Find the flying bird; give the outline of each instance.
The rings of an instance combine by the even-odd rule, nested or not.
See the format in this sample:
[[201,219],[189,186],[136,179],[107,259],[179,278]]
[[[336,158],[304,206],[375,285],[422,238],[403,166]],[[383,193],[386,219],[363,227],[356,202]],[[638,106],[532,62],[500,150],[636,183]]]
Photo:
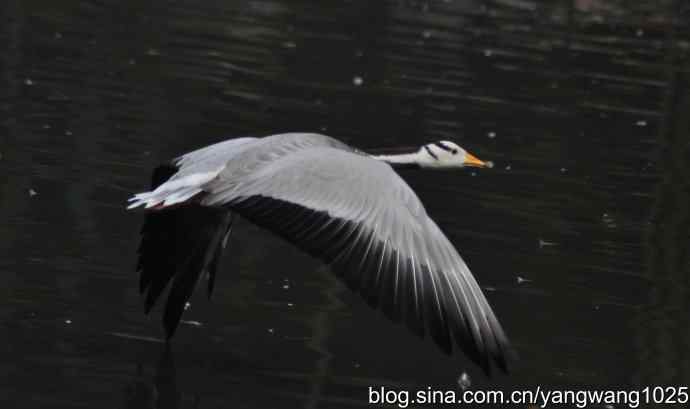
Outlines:
[[380,309],[393,322],[402,322],[415,334],[422,337],[427,333],[446,354],[458,348],[490,374],[491,361],[505,372],[512,351],[509,341],[474,277],[454,247],[427,213],[417,195],[396,172],[394,168],[449,169],[490,166],[451,141],[440,141],[412,149],[366,153],[328,136],[310,133],[287,133],[257,138],[239,138],[227,140],[187,153],[153,170],[152,191],[137,194],[129,199],[129,209],[142,207],[146,209],[139,250],[140,292],[145,295],[145,309],[147,314],[171,281],[162,321],[169,339],[174,334],[186,304],[202,274],[206,276],[209,297],[212,292],[221,254],[226,246],[236,214],[282,237],[304,251],[322,260],[354,291],[359,293],[371,307]]

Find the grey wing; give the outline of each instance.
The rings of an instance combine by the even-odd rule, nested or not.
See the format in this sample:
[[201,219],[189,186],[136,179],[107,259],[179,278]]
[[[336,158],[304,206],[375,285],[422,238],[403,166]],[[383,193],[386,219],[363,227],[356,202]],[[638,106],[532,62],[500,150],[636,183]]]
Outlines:
[[188,174],[214,170],[220,167],[257,143],[260,139],[252,137],[241,137],[227,140],[217,143],[189,152],[174,159],[173,162],[179,169],[179,178]]
[[157,206],[162,207],[184,202],[203,191],[203,186],[218,177],[224,181],[223,190],[231,189],[237,181],[245,180],[247,175],[251,174],[280,158],[296,151],[319,146],[354,152],[352,148],[334,139],[324,135],[308,133],[286,133],[259,138],[235,138],[211,145],[188,153],[172,160],[172,164],[177,170],[169,179],[151,191],[139,193],[129,199],[129,209],[144,206],[148,208]]
[[438,227],[427,215],[417,196],[389,165],[355,153],[335,148],[315,147],[292,152],[240,176],[225,172],[203,187],[206,194],[202,202],[207,205],[226,205],[255,223],[269,229],[329,264],[351,289],[360,293],[373,308],[381,308],[387,317],[395,322],[404,321],[413,332],[421,336],[428,332],[440,348],[450,354],[453,342],[488,372],[490,357],[505,371],[507,358],[511,353],[510,345],[495,315],[470,271],[455,249]]
[[222,165],[228,165],[230,161],[241,166],[245,166],[249,163],[277,157],[289,152],[308,147],[320,146],[331,147],[343,150],[354,150],[342,142],[322,134],[306,133],[283,133],[260,138],[248,137],[234,138],[210,145],[182,155],[174,159],[173,163],[186,173],[214,169]]

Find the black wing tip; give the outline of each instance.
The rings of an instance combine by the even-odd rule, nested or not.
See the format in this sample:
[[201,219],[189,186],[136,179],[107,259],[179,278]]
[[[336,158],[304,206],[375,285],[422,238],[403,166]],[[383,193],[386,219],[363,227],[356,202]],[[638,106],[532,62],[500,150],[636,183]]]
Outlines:
[[145,293],[144,302],[144,312],[148,315],[156,304],[160,296],[164,289],[164,286],[160,285],[156,286],[156,288],[150,285],[149,287],[145,288],[144,295]]
[[492,378],[492,367],[494,366],[500,370],[500,372],[506,375],[510,374],[511,369],[518,360],[518,355],[514,348],[505,340],[502,341],[496,349],[485,351],[485,353],[480,355],[473,354],[469,356],[477,365],[481,367],[487,377]]
[[176,332],[176,328],[177,326],[173,327],[175,328],[168,329],[167,327],[163,328],[165,329],[165,338],[166,344],[167,344],[171,343],[172,339],[174,336]]
[[500,360],[497,363],[500,369],[507,375],[510,371],[510,367],[516,365],[520,360],[519,355],[516,350],[511,344],[507,342],[501,346],[503,353]]
[[206,297],[207,295],[207,300],[211,300],[215,285],[214,280],[215,282],[215,272],[211,273],[212,272],[207,272],[207,278],[206,276],[207,282],[207,292]]
[[219,264],[223,236],[228,230],[231,224],[230,213],[225,209],[211,208],[194,205],[172,209],[165,212],[147,213],[144,220],[137,270],[140,274],[139,283],[139,291],[144,299],[144,313],[149,314],[168,287],[170,288],[163,316],[163,325],[169,338],[174,335],[182,315],[186,303],[193,291],[199,278],[206,272],[211,273],[208,288],[209,298],[213,291],[215,274]]
[[182,311],[177,312],[178,308],[173,307],[172,311],[169,307],[175,304],[167,304],[163,319],[163,324],[166,335],[166,339],[169,340],[174,336],[181,320]]

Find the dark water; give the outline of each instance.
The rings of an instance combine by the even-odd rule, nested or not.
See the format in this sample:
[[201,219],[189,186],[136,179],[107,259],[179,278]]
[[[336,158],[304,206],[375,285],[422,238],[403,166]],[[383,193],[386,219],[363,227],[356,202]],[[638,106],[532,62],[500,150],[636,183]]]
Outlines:
[[[530,387],[589,388],[687,385],[690,379],[690,204],[690,60],[690,8],[681,1],[572,0],[541,2],[526,0],[370,1],[89,1],[5,0],[0,3],[0,303],[0,400],[7,408],[345,408],[366,406],[367,386],[457,388],[457,378],[466,371],[477,389]],[[489,379],[461,356],[450,358],[369,309],[315,261],[247,222],[238,224],[211,302],[196,294],[169,353],[165,353],[158,313],[144,316],[133,265],[142,215],[123,210],[128,195],[146,189],[152,165],[186,151],[232,136],[261,135],[287,131],[321,131],[362,148],[416,144],[441,139],[454,140],[497,167],[475,172],[403,173],[474,271],[521,357],[510,375]]]

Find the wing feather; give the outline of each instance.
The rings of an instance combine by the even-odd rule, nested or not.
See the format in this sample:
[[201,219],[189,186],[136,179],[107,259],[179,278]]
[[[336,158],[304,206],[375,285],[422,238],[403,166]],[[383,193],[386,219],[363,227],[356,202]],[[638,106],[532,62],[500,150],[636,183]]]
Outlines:
[[238,174],[227,169],[203,188],[206,193],[202,202],[207,205],[225,205],[257,224],[268,229],[329,264],[337,275],[352,289],[360,293],[370,306],[381,309],[391,321],[404,323],[414,333],[423,337],[426,331],[443,351],[450,353],[454,344],[488,372],[491,360],[505,370],[506,360],[512,350],[498,321],[471,273],[452,245],[434,222],[427,215],[421,202],[405,182],[386,164],[354,152],[333,147],[310,146],[261,163],[246,164]]

